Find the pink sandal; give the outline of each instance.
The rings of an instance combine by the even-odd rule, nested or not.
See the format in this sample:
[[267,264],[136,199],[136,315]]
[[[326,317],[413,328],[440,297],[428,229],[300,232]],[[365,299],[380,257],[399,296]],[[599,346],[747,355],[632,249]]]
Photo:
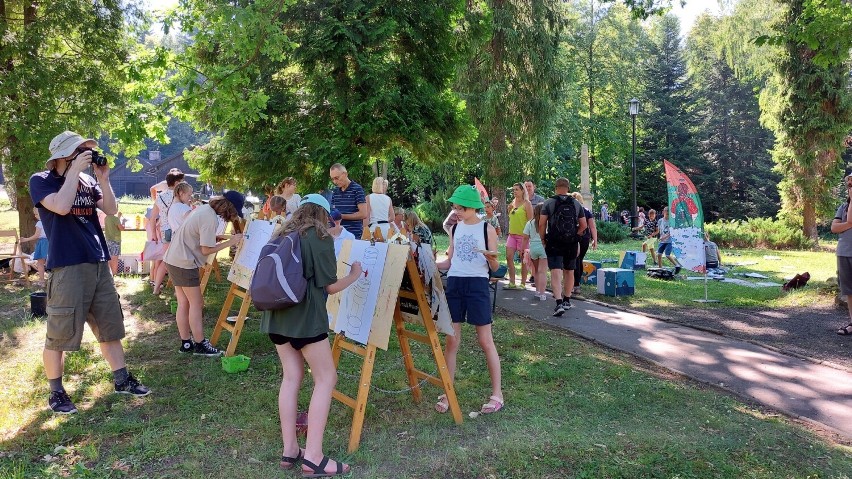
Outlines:
[[503,408],[504,404],[503,399],[496,396],[490,396],[489,401],[482,406],[480,413],[485,414],[490,414],[495,413],[499,411]]
[[438,401],[435,405],[436,411],[440,413],[445,413],[449,410],[449,405],[448,400],[445,394],[443,394],[438,397]]

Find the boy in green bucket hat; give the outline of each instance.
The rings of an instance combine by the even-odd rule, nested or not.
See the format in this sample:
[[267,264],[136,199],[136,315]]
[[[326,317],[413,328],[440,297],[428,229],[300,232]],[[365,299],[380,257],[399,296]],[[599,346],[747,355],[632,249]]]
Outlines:
[[[446,337],[445,356],[450,375],[454,379],[458,352],[461,341],[461,324],[467,322],[475,326],[478,340],[484,352],[492,386],[491,396],[481,408],[481,413],[486,414],[494,413],[502,409],[504,402],[501,384],[501,371],[500,360],[492,335],[492,322],[489,289],[489,271],[495,271],[499,266],[497,258],[497,236],[495,228],[478,217],[477,210],[484,207],[478,191],[473,186],[463,185],[457,188],[449,199],[459,220],[450,232],[450,245],[447,253],[448,258],[438,264],[439,269],[449,271],[446,295],[453,323],[454,335]],[[450,408],[445,395],[440,395],[435,407],[438,412],[444,413]]]

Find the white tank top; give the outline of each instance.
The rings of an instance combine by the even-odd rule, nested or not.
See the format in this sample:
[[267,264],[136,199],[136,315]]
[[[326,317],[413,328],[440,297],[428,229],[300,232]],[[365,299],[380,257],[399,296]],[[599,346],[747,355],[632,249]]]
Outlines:
[[456,224],[453,239],[453,255],[450,268],[447,276],[464,277],[489,277],[489,269],[486,258],[479,250],[486,250],[485,235],[482,221],[472,225],[468,225],[462,222]]
[[384,194],[376,194],[374,193],[369,195],[370,209],[369,225],[374,225],[379,221],[390,221],[389,214],[389,210],[391,203],[390,197]]

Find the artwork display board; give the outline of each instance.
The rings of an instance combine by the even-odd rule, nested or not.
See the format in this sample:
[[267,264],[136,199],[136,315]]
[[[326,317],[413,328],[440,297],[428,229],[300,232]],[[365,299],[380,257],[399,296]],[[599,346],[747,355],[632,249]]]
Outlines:
[[357,281],[343,291],[329,296],[327,304],[330,329],[337,333],[344,333],[347,338],[361,344],[372,344],[383,350],[387,350],[392,322],[392,317],[410,248],[404,245],[358,240],[345,240],[342,245],[338,260],[338,279],[348,274],[350,268],[346,263],[351,264],[355,261],[361,262],[364,273]]
[[[436,323],[432,318],[430,306],[423,288],[417,264],[411,258],[404,263],[404,274],[414,291],[398,290],[394,291],[398,296],[394,302],[394,309],[391,317],[396,330],[408,382],[414,402],[418,403],[423,399],[422,384],[427,382],[440,388],[446,396],[451,415],[456,424],[461,424],[463,420],[452,380],[448,370],[436,329]],[[355,452],[360,443],[377,351],[377,346],[372,340],[364,346],[352,342],[343,334],[337,334],[331,347],[335,368],[339,368],[341,352],[345,351],[363,358],[356,385],[357,393],[355,397],[350,397],[336,388],[333,392],[333,398],[353,410],[353,419],[349,439],[349,452]],[[411,345],[412,341],[428,345],[434,358],[436,373],[428,373],[418,369],[415,365]],[[403,319],[399,302],[405,299],[410,300],[417,304],[420,319],[419,323],[426,333],[406,329],[406,324],[414,322]],[[405,246],[390,244],[389,254],[394,254],[398,251],[404,251],[407,257],[409,249]],[[377,327],[375,320],[372,329]],[[390,270],[386,266],[385,273]]]
[[251,279],[259,257],[261,249],[268,243],[274,231],[276,224],[272,222],[263,220],[254,220],[249,223],[245,233],[243,239],[238,248],[228,275],[228,280],[244,289],[248,289],[250,285]]
[[[454,335],[451,318],[444,288],[432,248],[429,244],[418,244],[411,242],[410,246],[420,274],[422,286],[428,303],[431,316],[436,323],[437,330],[443,334]],[[402,298],[400,300],[403,319],[417,323],[421,321],[418,303],[412,299]],[[403,281],[402,289],[408,291],[414,291],[413,286],[409,281]]]

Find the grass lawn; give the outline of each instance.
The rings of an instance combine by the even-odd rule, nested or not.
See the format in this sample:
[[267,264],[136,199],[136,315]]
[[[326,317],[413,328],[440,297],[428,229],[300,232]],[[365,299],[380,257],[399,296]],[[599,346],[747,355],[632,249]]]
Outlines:
[[[746,404],[719,391],[693,383],[625,355],[576,339],[563,331],[513,316],[495,317],[494,334],[501,356],[506,407],[496,415],[468,418],[467,412],[478,410],[490,392],[485,362],[472,330],[465,327],[456,383],[465,423],[457,426],[449,415],[436,414],[432,406],[439,392],[434,386],[424,386],[425,402],[414,404],[409,394],[397,340],[377,356],[360,450],[346,454],[351,410],[333,402],[326,435],[325,452],[353,464],[356,478],[596,478],[600,477],[791,478],[852,478],[852,448],[832,444],[779,415]],[[58,418],[46,412],[47,390],[41,359],[45,320],[26,315],[27,290],[6,283],[0,299],[0,478],[96,477],[101,478],[258,478],[299,476],[276,468],[281,449],[276,403],[281,371],[272,345],[251,320],[242,335],[238,352],[253,358],[248,372],[234,375],[225,373],[216,359],[178,355],[178,336],[167,298],[151,296],[144,277],[121,277],[116,281],[128,314],[126,347],[130,369],[154,390],[150,397],[137,399],[111,394],[111,374],[87,328],[82,350],[67,355],[65,383],[81,413]],[[636,287],[675,302],[693,298],[690,284],[649,280],[639,273]],[[828,277],[833,259],[830,253],[769,252],[807,266],[818,283]],[[211,283],[206,294],[205,324],[209,335],[230,283]],[[353,396],[357,383],[357,359],[343,353],[338,388]],[[731,299],[746,308],[759,306],[748,298],[762,290],[732,288]],[[766,260],[752,267],[779,279],[786,274],[782,262]],[[421,370],[435,371],[425,346],[413,346],[414,359]],[[776,291],[762,307],[780,307],[788,300]],[[602,257],[616,257],[623,244],[596,252]],[[307,407],[311,382],[308,375],[299,405]],[[742,261],[767,253],[743,252]],[[637,296],[619,301],[652,301]],[[666,307],[667,302],[652,302],[653,307]]]
[[[326,436],[326,451],[355,465],[354,477],[377,478],[490,477],[498,478],[629,477],[838,477],[852,476],[852,450],[830,444],[774,414],[768,414],[725,395],[666,374],[623,355],[575,339],[561,331],[515,317],[497,317],[494,332],[502,358],[506,406],[498,415],[468,418],[458,427],[448,415],[439,415],[431,408],[439,390],[426,385],[424,403],[414,404],[408,391],[397,342],[378,354],[361,447],[352,456],[345,453],[352,412],[334,402]],[[26,292],[7,289],[2,298],[0,365],[0,478],[63,477],[230,477],[253,478],[276,476],[280,443],[276,403],[281,367],[269,341],[251,321],[241,339],[239,351],[253,358],[249,371],[234,376],[223,372],[217,359],[179,356],[176,330],[165,299],[153,297],[138,278],[120,278],[121,292],[134,316],[127,318],[131,336],[126,342],[130,368],[155,390],[149,398],[135,399],[110,394],[110,373],[88,331],[82,351],[68,355],[65,381],[81,413],[57,418],[46,412],[46,389],[40,358],[44,321],[25,316],[20,305]],[[465,329],[456,387],[464,413],[478,409],[489,394],[483,356],[469,327]],[[227,285],[215,284],[208,291],[206,312],[208,332],[223,300]],[[357,360],[344,354],[338,387],[354,395]],[[424,371],[434,371],[426,347],[414,347],[415,360]],[[300,404],[306,408],[309,394],[302,392]]]

